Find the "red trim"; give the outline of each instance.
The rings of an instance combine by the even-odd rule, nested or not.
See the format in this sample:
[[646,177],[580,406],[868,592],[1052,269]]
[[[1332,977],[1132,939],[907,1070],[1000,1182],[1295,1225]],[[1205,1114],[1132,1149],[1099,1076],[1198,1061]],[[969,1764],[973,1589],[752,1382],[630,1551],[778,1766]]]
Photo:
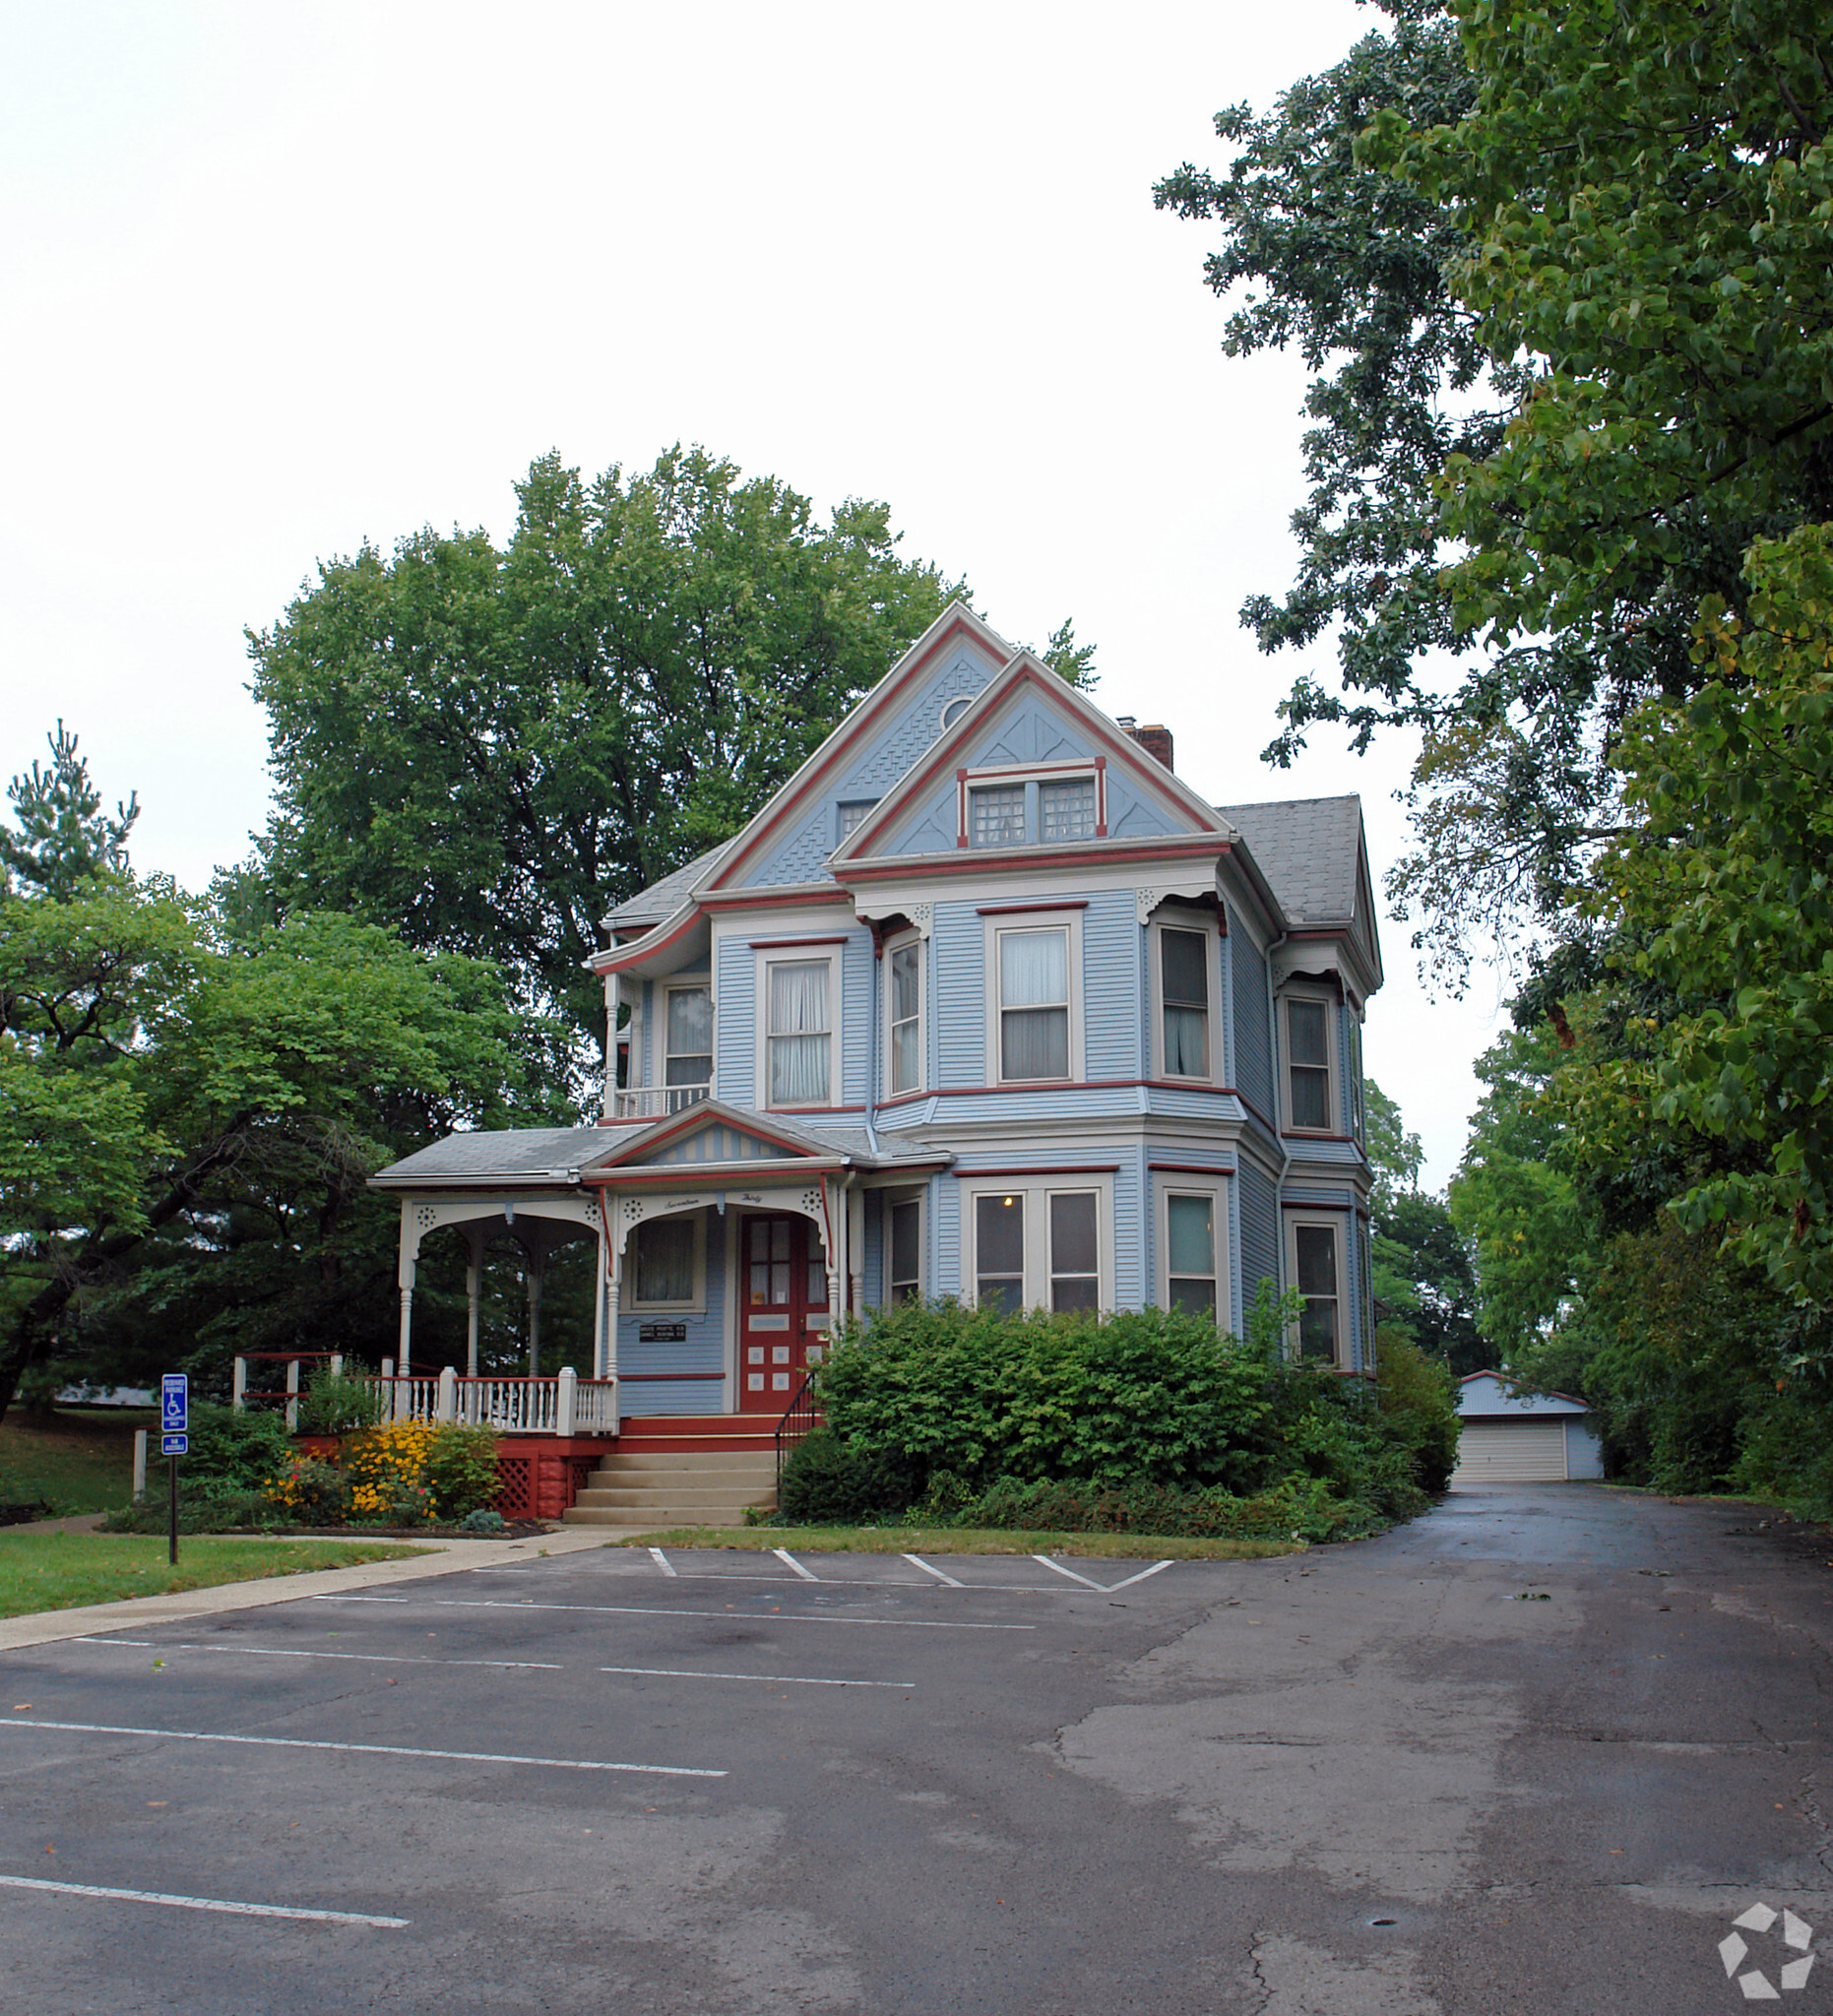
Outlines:
[[672,1188],[688,1191],[743,1189],[747,1172],[759,1171],[758,1180],[787,1173],[794,1177],[846,1166],[843,1157],[804,1157],[792,1162],[764,1161],[725,1164],[675,1164],[654,1168],[645,1166],[611,1166],[597,1176],[582,1176],[582,1183],[596,1187],[626,1186]]
[[817,783],[829,776],[841,757],[864,735],[889,706],[894,692],[900,697],[922,669],[935,662],[956,638],[966,636],[980,655],[994,660],[995,677],[1011,658],[999,656],[998,650],[968,611],[958,611],[919,658],[907,659],[899,668],[900,675],[895,683],[889,675],[867,696],[827,752],[821,768],[805,781],[810,790],[790,795],[750,837],[743,848],[721,865],[716,886],[728,886],[741,868],[751,865],[763,846],[805,800]]
[[1171,1162],[1148,1162],[1148,1169],[1153,1170],[1218,1177],[1232,1176],[1236,1173],[1236,1166],[1233,1165],[1227,1167],[1218,1167]]
[[939,1088],[900,1095],[879,1102],[876,1111],[929,1098],[981,1096],[1017,1092],[1034,1092],[1041,1086],[1059,1086],[1069,1090],[1106,1089],[1154,1089],[1206,1092],[1238,1099],[1246,1110],[1254,1110],[1233,1087],[1204,1084],[1197,1081],[1157,1080],[1142,1078],[1099,1081],[1081,1080],[1018,1081],[1002,1085]]
[[[733,1124],[726,1112],[708,1112],[708,1102],[696,1102],[658,1125],[651,1145],[662,1146],[680,1138],[684,1134],[710,1124]],[[748,1131],[799,1158],[809,1154],[805,1146],[776,1135],[769,1128],[767,1122],[760,1123],[747,1115],[735,1123],[741,1131]],[[610,1167],[616,1165],[608,1164],[600,1166]]]
[[983,1177],[1006,1178],[1028,1175],[1085,1174],[1094,1173],[1116,1173],[1125,1166],[1120,1164],[1096,1165],[1052,1165],[981,1168],[955,1168],[953,1172],[959,1180],[972,1180]]
[[[595,971],[601,976],[624,972],[642,960],[670,947],[697,922],[703,911],[697,906],[682,923],[664,938],[651,942],[655,931],[625,947],[613,948],[596,955],[591,963]],[[617,952],[628,952],[628,958],[617,958]]]
[[1064,900],[1055,902],[1041,902],[980,907],[976,914],[983,916],[1061,912],[1086,910],[1089,906],[1087,900]]
[[1295,1200],[1281,1199],[1281,1210],[1287,1210],[1333,1214],[1348,1216],[1354,1212],[1354,1206],[1346,1204],[1313,1204]]
[[1354,1136],[1338,1133],[1329,1133],[1313,1130],[1289,1128],[1281,1130],[1282,1138],[1295,1139],[1318,1142],[1329,1142],[1359,1146]]
[[[989,867],[1086,867],[1091,862],[1124,862],[1202,856],[1223,860],[1233,851],[1228,842],[1195,834],[1183,839],[1165,838],[1141,843],[1083,843],[1080,850],[1057,850],[1046,852],[1037,847],[973,850],[971,859],[952,859],[945,855],[913,856],[841,865],[835,872],[849,884],[896,880],[920,881],[934,876],[986,872]],[[1086,850],[1092,846],[1100,849],[1092,857]]]
[[1097,811],[1096,839],[1105,839],[1108,836],[1106,770],[1107,760],[1106,756],[1096,758]]
[[796,949],[848,944],[850,940],[847,935],[757,941],[749,941],[749,948],[754,951],[776,949]]
[[786,888],[743,894],[709,894],[698,906],[699,914],[708,915],[754,909],[773,908],[781,909],[819,906],[851,902],[847,892],[836,887],[791,885]]

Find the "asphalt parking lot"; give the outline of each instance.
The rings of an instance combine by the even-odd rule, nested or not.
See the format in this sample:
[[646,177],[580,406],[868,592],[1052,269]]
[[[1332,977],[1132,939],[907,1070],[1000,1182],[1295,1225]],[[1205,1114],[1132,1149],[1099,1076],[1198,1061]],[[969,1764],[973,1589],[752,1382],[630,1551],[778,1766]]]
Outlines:
[[[0,2006],[41,2012],[523,2009],[639,2012],[1246,2011],[1278,2016],[1446,2016],[1467,2011],[1720,2010],[1746,2004],[1716,1954],[1733,1914],[1759,1900],[1796,1916],[1750,1949],[1777,1973],[1786,1923],[1833,1926],[1821,1788],[1833,1571],[1727,1512],[1570,1486],[1456,1494],[1428,1518],[1375,1543],[1252,1563],[597,1550],[65,1641],[0,1656]],[[1792,2002],[1808,2010],[1833,1992],[1833,1967]]]

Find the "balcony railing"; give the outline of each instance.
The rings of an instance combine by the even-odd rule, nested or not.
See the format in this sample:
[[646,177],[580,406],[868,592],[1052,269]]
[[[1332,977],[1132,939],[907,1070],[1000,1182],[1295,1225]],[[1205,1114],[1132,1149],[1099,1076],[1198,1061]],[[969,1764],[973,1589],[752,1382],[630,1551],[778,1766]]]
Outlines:
[[711,1087],[708,1083],[688,1086],[667,1086],[616,1089],[613,1094],[611,1117],[615,1119],[657,1119],[676,1113],[704,1101],[710,1096]]
[[616,1378],[583,1379],[567,1367],[555,1378],[461,1377],[448,1367],[435,1377],[386,1377],[367,1382],[381,1395],[384,1419],[456,1422],[483,1426],[500,1435],[615,1436],[619,1429]]

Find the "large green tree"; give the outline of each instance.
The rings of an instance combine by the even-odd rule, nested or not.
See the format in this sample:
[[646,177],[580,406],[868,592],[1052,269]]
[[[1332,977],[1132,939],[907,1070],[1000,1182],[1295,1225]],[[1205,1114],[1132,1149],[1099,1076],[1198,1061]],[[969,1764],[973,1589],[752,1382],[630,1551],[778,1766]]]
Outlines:
[[[269,712],[278,811],[241,895],[256,906],[333,908],[395,924],[408,944],[492,960],[524,1006],[553,1008],[571,1023],[582,1058],[603,1043],[602,994],[582,965],[602,941],[597,923],[607,908],[727,836],[768,798],[961,587],[924,562],[904,559],[884,505],[850,500],[821,520],[807,498],[772,477],[750,478],[701,449],[672,449],[646,474],[612,469],[591,482],[549,454],[519,483],[517,524],[500,549],[483,534],[420,534],[327,564],[277,624],[251,639],[255,695]],[[1067,662],[1079,655],[1065,629],[1052,643]]]

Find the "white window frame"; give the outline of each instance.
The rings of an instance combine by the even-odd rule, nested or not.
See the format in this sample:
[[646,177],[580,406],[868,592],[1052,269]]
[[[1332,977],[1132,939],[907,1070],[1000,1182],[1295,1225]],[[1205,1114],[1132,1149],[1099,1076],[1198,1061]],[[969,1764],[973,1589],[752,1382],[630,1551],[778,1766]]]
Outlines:
[[[1007,1085],[1045,1088],[1080,1083],[1085,1076],[1083,1015],[1082,911],[1078,909],[995,912],[984,918],[983,958],[986,1048],[984,1084],[995,1087]],[[1064,1078],[1033,1079],[1007,1079],[1002,1076],[999,936],[1004,932],[1062,928],[1067,934],[1068,1077]]]
[[[639,1222],[628,1233],[623,1260],[619,1305],[621,1312],[644,1313],[705,1314],[707,1304],[707,1210],[702,1208],[690,1213],[658,1213]],[[638,1301],[636,1297],[637,1257],[636,1243],[644,1228],[668,1222],[673,1219],[687,1219],[693,1228],[692,1292],[687,1300]]]
[[1167,1056],[1162,937],[1167,929],[1204,936],[1208,988],[1208,1072],[1199,1078],[1175,1074],[1176,1084],[1221,1084],[1222,1047],[1220,932],[1213,916],[1199,912],[1171,912],[1155,914],[1150,925],[1151,1071],[1161,1079],[1173,1080]]
[[[848,799],[838,801],[836,813],[837,838],[836,845],[842,845],[860,827],[876,808],[880,799]],[[857,813],[851,826],[848,822],[848,812]]]
[[713,1019],[710,1035],[709,1076],[703,1083],[703,1097],[711,1097],[718,1066],[718,1014],[711,976],[684,976],[658,984],[658,1048],[655,1053],[656,1085],[664,1091],[668,1090],[667,1067],[672,1054],[669,1050],[669,995],[677,991],[699,990],[707,994]]
[[[755,952],[754,999],[756,1091],[755,1107],[759,1111],[815,1112],[830,1110],[842,1103],[843,1050],[842,946],[820,943],[803,947],[787,944]],[[770,1097],[769,968],[776,964],[808,965],[828,964],[829,1064],[828,1100],[818,1104],[775,1105]]]
[[1350,1082],[1346,1089],[1349,1125],[1346,1131],[1351,1132],[1359,1147],[1366,1149],[1365,1078],[1362,1055],[1361,1020],[1345,1002],[1343,1011],[1348,1018],[1349,1060]]
[[[1287,1287],[1298,1288],[1297,1231],[1300,1227],[1329,1229],[1335,1249],[1337,1329],[1334,1368],[1347,1371],[1353,1363],[1353,1351],[1350,1300],[1350,1243],[1347,1234],[1350,1220],[1347,1212],[1322,1210],[1285,1210],[1282,1230]],[[1300,1359],[1300,1331],[1296,1321],[1288,1333],[1288,1354],[1295,1362]]]
[[[1043,847],[1040,793],[1043,784],[1091,781],[1094,787],[1096,820],[1093,835],[1086,838],[1107,838],[1106,759],[1098,757],[1053,762],[996,766],[957,772],[958,847],[973,848],[972,792],[987,788],[1023,788],[1025,795],[1024,833],[1022,839],[1004,846]],[[1050,847],[1067,848],[1088,844],[1086,839],[1047,842]]]
[[896,1306],[893,1299],[895,1282],[893,1268],[893,1213],[898,1208],[915,1207],[917,1213],[917,1256],[916,1298],[920,1301],[925,1294],[927,1234],[927,1198],[925,1189],[917,1187],[909,1189],[888,1189],[882,1193],[882,1306],[889,1308]]
[[[1332,989],[1317,985],[1292,984],[1281,992],[1279,1009],[1281,1082],[1279,1090],[1286,1132],[1322,1138],[1342,1135],[1343,1107],[1338,1056],[1338,1032],[1335,1017],[1342,1007]],[[1294,1060],[1289,1012],[1294,1001],[1320,1004],[1325,1010],[1325,1068],[1327,1076],[1327,1123],[1323,1128],[1300,1126],[1295,1117],[1291,1084]]]
[[977,1304],[978,1254],[978,1200],[980,1196],[1025,1196],[1023,1309],[1050,1307],[1049,1199],[1056,1194],[1095,1193],[1098,1261],[1097,1305],[1103,1314],[1113,1310],[1113,1176],[1107,1172],[1085,1173],[1040,1171],[1004,1180],[966,1174],[957,1179],[961,1218],[961,1300],[970,1307]]
[[[885,942],[882,961],[884,1051],[882,1065],[883,1099],[907,1098],[926,1090],[927,1074],[926,1039],[928,1026],[926,988],[928,963],[926,946],[919,931],[901,932]],[[916,962],[916,1077],[914,1085],[900,1088],[895,1084],[895,1051],[894,1033],[895,989],[893,979],[893,962],[897,953],[914,950]]]
[[1210,1202],[1215,1245],[1216,1287],[1215,1321],[1225,1331],[1237,1329],[1233,1291],[1233,1270],[1230,1215],[1230,1178],[1223,1174],[1166,1172],[1156,1174],[1154,1183],[1157,1306],[1170,1310],[1169,1200],[1173,1197],[1198,1197]]

